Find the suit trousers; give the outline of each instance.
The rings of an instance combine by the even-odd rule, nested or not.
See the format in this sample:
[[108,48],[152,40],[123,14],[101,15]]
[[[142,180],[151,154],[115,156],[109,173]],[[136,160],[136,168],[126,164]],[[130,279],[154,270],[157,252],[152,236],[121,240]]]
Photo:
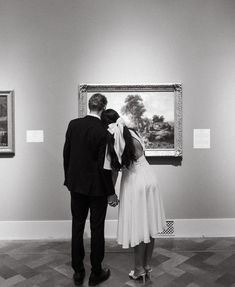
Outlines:
[[101,272],[103,258],[104,258],[105,247],[104,230],[105,220],[107,208],[107,196],[89,196],[81,194],[71,192],[71,202],[72,224],[72,267],[76,273],[84,270],[84,266],[83,261],[85,256],[85,252],[83,238],[85,225],[89,209],[90,211],[90,218],[91,240],[91,250],[90,255],[91,267],[91,271],[97,274]]

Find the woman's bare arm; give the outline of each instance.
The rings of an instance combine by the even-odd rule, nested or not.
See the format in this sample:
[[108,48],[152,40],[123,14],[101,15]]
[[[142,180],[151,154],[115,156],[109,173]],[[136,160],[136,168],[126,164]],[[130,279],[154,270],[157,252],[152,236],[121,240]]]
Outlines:
[[116,184],[117,179],[118,175],[118,171],[114,171],[113,169],[112,174],[112,179],[114,187]]

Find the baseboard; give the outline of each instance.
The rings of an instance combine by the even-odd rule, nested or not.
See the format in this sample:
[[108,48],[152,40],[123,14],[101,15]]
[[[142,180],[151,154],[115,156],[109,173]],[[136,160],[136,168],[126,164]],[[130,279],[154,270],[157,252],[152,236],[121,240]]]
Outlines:
[[235,237],[235,218],[219,218],[215,219],[178,219],[174,220],[175,224],[175,237],[230,237]]
[[[40,240],[45,239],[71,239],[71,220],[59,221],[0,221],[0,240],[31,240],[36,239]],[[169,238],[170,237],[180,238],[201,237],[235,237],[235,218],[226,218],[222,219],[172,219],[174,226],[174,231],[171,235],[165,234],[159,235],[159,237]],[[116,239],[117,220],[106,220],[105,233],[105,238]],[[89,221],[87,221],[85,229],[84,237],[90,237],[90,232]]]

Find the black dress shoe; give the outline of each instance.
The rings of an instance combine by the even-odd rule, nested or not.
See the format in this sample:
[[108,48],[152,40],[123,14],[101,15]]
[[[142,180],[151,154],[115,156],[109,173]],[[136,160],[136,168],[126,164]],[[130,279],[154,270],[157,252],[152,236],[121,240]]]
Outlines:
[[106,280],[110,277],[111,271],[110,273],[110,269],[102,269],[101,273],[100,274],[96,274],[92,272],[89,279],[89,286],[94,286]]
[[77,287],[78,286],[82,285],[85,277],[85,270],[83,270],[79,272],[75,272],[73,276],[74,283]]

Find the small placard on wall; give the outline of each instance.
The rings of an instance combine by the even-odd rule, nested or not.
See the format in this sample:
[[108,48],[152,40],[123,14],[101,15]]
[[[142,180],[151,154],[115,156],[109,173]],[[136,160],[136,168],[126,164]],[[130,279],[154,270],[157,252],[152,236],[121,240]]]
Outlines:
[[26,141],[30,143],[31,142],[44,142],[44,131],[42,130],[27,130],[26,137]]
[[193,148],[206,149],[210,149],[210,129],[194,129],[193,147]]

